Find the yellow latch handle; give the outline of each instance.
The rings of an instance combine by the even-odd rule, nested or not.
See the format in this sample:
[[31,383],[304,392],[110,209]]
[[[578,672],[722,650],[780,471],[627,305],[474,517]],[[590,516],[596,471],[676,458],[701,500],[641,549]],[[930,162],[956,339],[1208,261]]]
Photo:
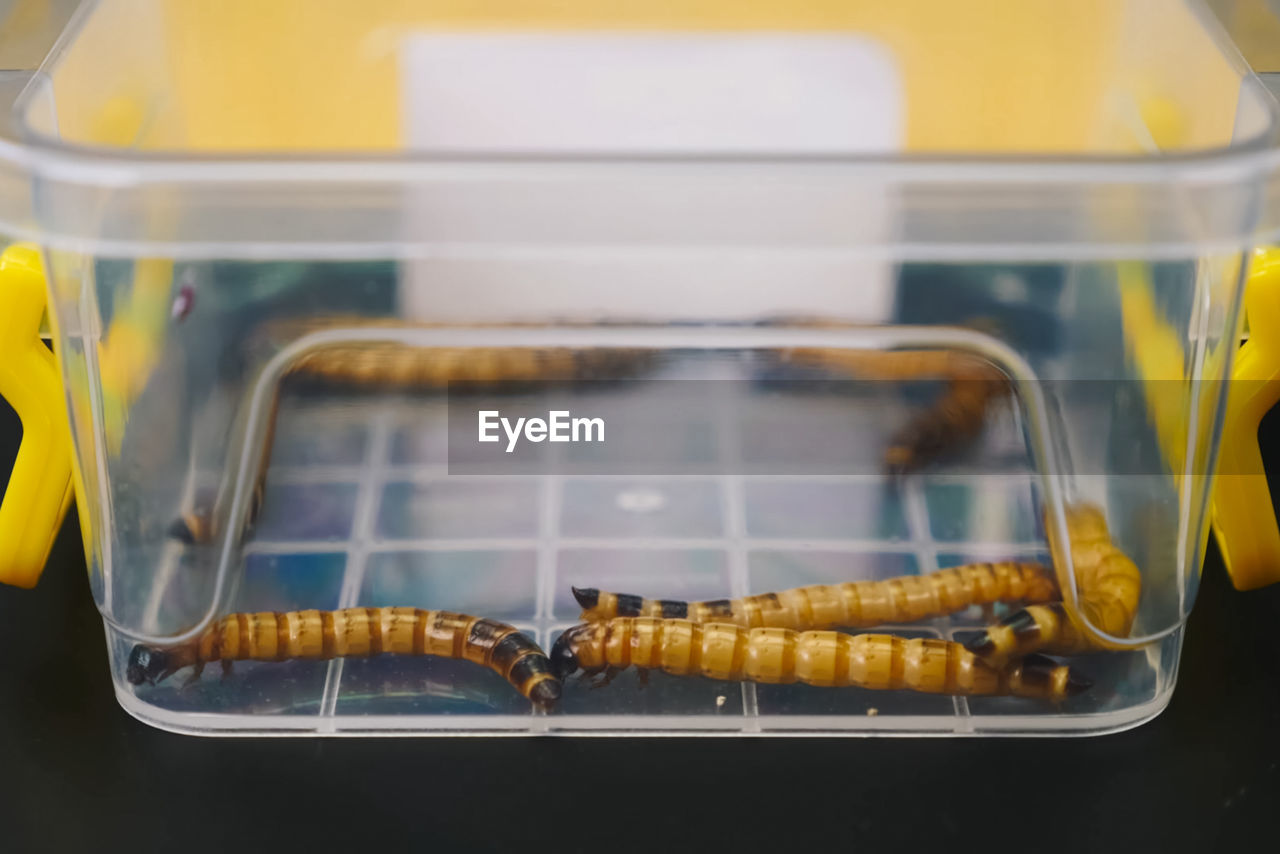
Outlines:
[[1213,499],[1212,524],[1224,563],[1237,590],[1250,590],[1280,581],[1280,532],[1263,465],[1257,434],[1263,417],[1280,401],[1280,248],[1255,252],[1245,288],[1244,305],[1249,327],[1249,340],[1240,347],[1229,389]]
[[39,253],[30,246],[14,245],[0,255],[0,394],[15,410],[22,422],[23,436],[7,489],[0,499],[0,582],[28,588],[35,586],[73,497],[70,425],[54,355],[41,341],[39,331],[48,296]]

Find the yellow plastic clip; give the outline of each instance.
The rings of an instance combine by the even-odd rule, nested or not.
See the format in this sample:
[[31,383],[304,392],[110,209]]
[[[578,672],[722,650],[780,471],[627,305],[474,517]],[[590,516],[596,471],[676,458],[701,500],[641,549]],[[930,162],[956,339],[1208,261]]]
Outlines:
[[0,255],[0,395],[9,402],[22,421],[23,436],[6,492],[0,498],[0,582],[27,588],[35,586],[73,497],[70,430],[59,373],[53,353],[41,341],[39,332],[46,305],[46,284],[38,251],[27,245],[14,245]]
[[1269,249],[1256,252],[1245,286],[1244,305],[1251,337],[1238,351],[1228,395],[1213,499],[1212,524],[1224,563],[1237,590],[1250,590],[1280,581],[1280,529],[1267,483],[1257,434],[1262,419],[1280,400],[1280,249]]

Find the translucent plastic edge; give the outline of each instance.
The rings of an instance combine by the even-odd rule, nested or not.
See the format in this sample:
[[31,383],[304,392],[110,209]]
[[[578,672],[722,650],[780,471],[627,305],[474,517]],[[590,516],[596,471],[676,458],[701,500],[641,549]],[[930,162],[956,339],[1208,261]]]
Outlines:
[[[632,153],[556,155],[532,152],[493,156],[464,152],[450,153],[339,151],[310,155],[256,151],[222,154],[132,150],[127,148],[78,145],[41,133],[24,120],[37,83],[55,68],[104,0],[89,0],[78,9],[41,64],[37,77],[14,101],[13,118],[20,139],[0,139],[0,158],[31,165],[33,173],[105,186],[126,186],[149,182],[298,181],[403,181],[431,177],[432,170],[445,169],[452,174],[462,167],[620,167],[650,165],[682,165],[702,169],[719,164],[748,165],[842,167],[875,172],[875,177],[916,181],[953,180],[1025,183],[1029,178],[1067,183],[1086,179],[1092,183],[1161,183],[1168,180],[1170,168],[1182,173],[1179,177],[1193,181],[1230,180],[1235,169],[1266,153],[1280,130],[1280,102],[1265,98],[1267,123],[1255,136],[1220,147],[1168,152],[1157,158],[1144,154],[1131,155],[870,153],[788,154],[781,152],[746,156],[732,152],[693,155]],[[1268,91],[1209,8],[1199,0],[1179,0],[1198,21],[1223,60],[1240,76],[1240,87]]]
[[925,263],[1060,263],[1142,261],[1184,261],[1193,255],[1239,254],[1258,246],[1280,242],[1280,224],[1219,239],[1194,239],[1144,243],[1058,242],[1040,241],[1023,244],[1008,242],[887,242],[844,249],[801,248],[775,249],[734,245],[700,247],[696,249],[638,249],[633,246],[598,247],[453,245],[408,240],[390,241],[187,241],[138,241],[70,236],[0,218],[0,232],[19,242],[39,243],[45,249],[106,259],[163,258],[176,261],[230,260],[261,263],[298,260],[337,262],[368,260],[413,261],[436,260],[536,260],[569,257],[585,263],[630,259],[662,260],[732,254],[736,260],[772,260],[788,256],[810,260],[817,259]]
[[[716,217],[722,188],[754,186],[764,164],[737,162],[600,164],[461,162],[354,164],[246,164],[204,174],[179,164],[101,170],[54,168],[21,146],[0,139],[0,232],[44,247],[105,257],[230,258],[267,261],[287,259],[466,259],[534,261],[570,257],[586,261],[677,259],[732,254],[737,258],[936,260],[1043,260],[1165,258],[1243,251],[1280,229],[1280,148],[1185,166],[1163,161],[1104,166],[1002,163],[985,166],[911,163],[777,163],[768,176],[804,193],[825,186],[824,193],[872,191],[892,197],[912,229],[870,234],[834,225],[799,242],[770,236],[778,224],[763,210],[721,234],[670,226],[641,238],[622,226],[601,229],[590,208],[558,221],[550,231],[519,226],[505,234],[472,224],[452,230],[412,227],[413,198],[474,192],[496,204],[498,188],[535,201],[569,191],[622,200],[641,187],[663,185],[699,198]],[[1193,221],[1177,214],[1190,206],[1203,214]],[[662,212],[645,210],[636,216],[657,218]]]
[[[842,235],[835,246],[773,248],[749,234],[731,246],[699,246],[697,251],[786,252],[916,261],[1008,260],[1013,261],[1185,257],[1189,246],[1200,252],[1232,252],[1280,236],[1280,210],[1258,223],[1250,200],[1233,194],[1261,192],[1269,176],[1280,173],[1280,149],[1269,148],[1280,133],[1280,107],[1201,0],[1183,0],[1221,56],[1240,77],[1240,97],[1256,97],[1262,128],[1244,140],[1222,147],[1151,155],[985,154],[946,153],[830,155],[586,156],[439,154],[416,152],[230,153],[159,152],[72,145],[35,129],[26,119],[55,69],[101,0],[80,8],[32,79],[14,97],[15,111],[0,126],[0,192],[0,231],[50,248],[109,257],[165,256],[173,258],[310,259],[532,257],[546,254],[652,253],[656,247],[593,245],[568,233],[557,247],[554,240],[448,242],[413,233],[387,240],[385,224],[370,216],[401,216],[405,211],[397,190],[474,181],[533,182],[753,177],[764,166],[781,175],[870,183],[912,194],[942,192],[911,204],[928,215],[952,215],[956,196],[972,200],[963,215],[982,219],[984,227],[850,242]],[[1121,187],[1149,192],[1155,197],[1121,201],[1120,220],[1142,222],[1170,204],[1163,191],[1180,184],[1208,194],[1200,202],[1215,213],[1205,231],[1169,231],[1163,220],[1148,228],[1115,229],[1114,221],[1087,234],[1065,234],[1057,225],[1089,212],[1087,193]],[[333,204],[322,223],[301,233],[287,224],[303,209],[314,215],[317,189],[364,200],[362,205]],[[203,212],[190,234],[157,233],[147,224],[156,217],[173,221],[172,205]],[[235,224],[245,210],[260,217],[264,203],[276,213],[275,222],[240,230]],[[1048,213],[1044,223],[1027,229],[1026,211]],[[1059,187],[1067,200],[1054,202]]]
[[575,715],[571,716],[423,715],[336,715],[328,719],[316,716],[186,713],[162,709],[138,699],[136,695],[115,682],[116,698],[125,711],[144,724],[176,734],[212,737],[316,737],[363,737],[374,736],[457,737],[497,736],[510,737],[939,737],[1091,737],[1122,732],[1152,720],[1168,706],[1175,688],[1171,680],[1152,700],[1119,710],[1085,715],[974,715],[963,719],[953,716],[765,715],[733,718],[734,725],[704,722],[696,715]]
[[[26,148],[53,167],[82,168],[122,176],[124,172],[112,172],[112,167],[123,168],[138,182],[148,172],[154,180],[239,180],[255,173],[264,180],[324,180],[336,171],[368,167],[382,175],[388,166],[403,180],[405,167],[496,163],[636,165],[646,163],[705,165],[727,162],[768,165],[829,164],[857,165],[878,171],[897,168],[909,169],[913,180],[929,180],[929,168],[951,170],[976,170],[993,180],[1026,180],[1019,176],[1029,167],[1041,176],[1047,171],[1073,173],[1081,169],[1119,171],[1118,181],[1129,183],[1135,167],[1169,164],[1208,165],[1250,151],[1264,151],[1280,129],[1280,102],[1267,100],[1267,123],[1255,136],[1222,147],[1171,152],[1154,161],[1149,155],[1112,155],[908,154],[846,153],[791,155],[782,152],[748,156],[730,152],[710,152],[696,156],[673,154],[631,154],[557,155],[529,152],[493,157],[461,152],[432,155],[408,151],[391,154],[358,151],[325,153],[309,157],[260,151],[217,155],[168,151],[142,152],[129,149],[71,144],[40,132],[25,122],[30,90],[19,95],[13,110]],[[1197,21],[1226,64],[1240,76],[1242,89],[1252,83],[1265,92],[1266,88],[1210,8],[1201,0],[1178,0]],[[46,75],[55,69],[104,0],[87,0],[73,15],[38,69]]]
[[1270,126],[1254,139],[1222,148],[1160,154],[1067,156],[950,154],[776,155],[745,156],[735,153],[694,155],[554,155],[535,153],[500,155],[354,152],[311,155],[300,153],[200,156],[120,149],[80,148],[32,134],[26,141],[0,138],[0,159],[27,169],[32,175],[102,187],[123,188],[148,184],[250,182],[291,183],[404,183],[448,177],[481,178],[555,175],[554,169],[615,171],[662,168],[701,172],[714,168],[777,167],[818,170],[906,183],[963,182],[1000,184],[1081,182],[1122,185],[1164,184],[1172,179],[1194,183],[1235,182],[1273,167],[1278,158],[1270,144],[1277,131],[1274,99],[1268,99]]
[[112,674],[117,701],[130,716],[149,726],[175,734],[215,738],[256,737],[643,737],[1013,737],[1095,737],[1123,732],[1151,721],[1168,707],[1176,687],[1181,662],[1182,634],[1168,651],[1173,660],[1167,673],[1157,672],[1157,689],[1152,699],[1110,711],[1081,714],[970,715],[798,715],[744,714],[729,716],[695,715],[548,715],[531,711],[522,715],[260,715],[170,711],[145,702],[119,680],[113,657]]

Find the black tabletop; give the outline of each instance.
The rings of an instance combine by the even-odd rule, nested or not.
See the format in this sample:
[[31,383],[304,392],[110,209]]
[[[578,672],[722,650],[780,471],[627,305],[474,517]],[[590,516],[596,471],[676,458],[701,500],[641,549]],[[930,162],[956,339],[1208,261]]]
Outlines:
[[861,851],[992,848],[1121,852],[1275,848],[1280,797],[1280,586],[1245,594],[1233,591],[1211,547],[1172,704],[1157,720],[1123,734],[1097,738],[989,739],[645,738],[205,739],[168,734],[138,723],[118,707],[112,692],[101,622],[91,600],[77,528],[69,519],[39,586],[30,592],[0,586],[0,851],[317,851],[386,849],[512,851],[535,845],[567,850]]

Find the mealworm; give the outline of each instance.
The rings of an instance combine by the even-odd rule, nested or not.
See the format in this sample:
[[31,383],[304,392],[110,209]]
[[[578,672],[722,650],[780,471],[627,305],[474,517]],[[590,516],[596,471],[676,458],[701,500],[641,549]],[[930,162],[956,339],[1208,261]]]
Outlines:
[[[1104,517],[1099,509],[1091,505],[1077,505],[1066,510],[1071,555],[1079,594],[1079,607],[1088,623],[1105,634],[1123,638],[1130,633],[1137,612],[1141,591],[1141,573],[1138,567],[1112,543]],[[1038,651],[1067,655],[1113,647],[1096,640],[1080,623],[1080,616],[1072,613],[1063,602],[1029,606],[990,626],[966,644],[967,648],[992,665],[997,667],[1014,658]]]
[[[509,347],[415,347],[400,343],[368,343],[330,345],[304,354],[288,366],[283,381],[303,379],[368,389],[441,390],[454,383],[486,387],[513,383],[567,381],[573,382],[608,381],[634,375],[649,366],[655,358],[652,350],[599,348],[593,349]],[[342,316],[273,322],[258,334],[269,339],[292,340],[305,333],[328,329],[350,329],[355,333],[370,328],[434,328],[425,324],[415,325],[397,321]],[[189,545],[211,543],[221,532],[215,511],[200,513],[189,510],[171,523],[167,535]],[[260,512],[279,407],[279,388],[272,398],[264,451],[255,481],[247,527],[251,529]]]
[[782,360],[801,363],[856,376],[889,381],[900,381],[932,378],[944,381],[946,386],[934,404],[915,414],[891,438],[883,458],[887,474],[897,475],[909,474],[971,444],[980,436],[992,407],[1012,394],[1012,385],[1003,371],[992,363],[969,354],[952,350],[881,351],[828,348],[796,348],[781,351]]
[[582,619],[590,621],[632,616],[683,618],[699,623],[720,622],[746,627],[778,627],[802,630],[835,627],[866,627],[889,623],[913,622],[960,611],[968,607],[1006,601],[1049,602],[1059,597],[1051,570],[1036,563],[1004,562],[971,564],[920,575],[909,575],[884,580],[808,586],[740,598],[687,603],[682,601],[645,599],[631,594],[617,594],[590,588],[571,588],[582,609]]
[[[223,531],[218,521],[221,517],[214,507],[204,512],[189,511],[182,514],[171,522],[166,531],[167,536],[188,545],[213,543]],[[271,408],[267,423],[267,431],[263,443],[263,454],[251,492],[246,525],[240,536],[247,538],[257,523],[265,500],[266,484],[266,474],[269,468],[278,418],[279,402],[279,388],[272,396]]]
[[[453,383],[482,384],[558,381],[612,380],[638,373],[652,363],[656,354],[650,349],[539,347],[434,347],[395,342],[356,342],[330,344],[303,354],[288,367],[288,376],[348,384],[363,388],[442,389]],[[274,348],[320,330],[349,330],[355,335],[370,329],[428,330],[466,328],[458,324],[413,323],[396,318],[379,318],[340,315],[323,317],[291,318],[269,322],[256,336],[260,347]],[[544,327],[545,323],[508,323],[499,325],[513,330]]]
[[568,380],[575,381],[612,380],[634,369],[647,351],[579,350],[564,348],[424,348],[393,344],[364,344],[329,347],[306,354],[290,367],[289,376],[353,385],[360,388],[433,389],[443,388],[454,382],[488,386],[497,383]]
[[1092,684],[1078,673],[1043,656],[1033,656],[1005,669],[993,669],[957,643],[936,639],[907,639],[881,634],[851,635],[833,631],[796,632],[785,628],[748,628],[724,623],[700,624],[689,620],[646,617],[622,617],[572,627],[559,637],[552,649],[551,660],[557,676],[564,678],[580,669],[587,673],[612,673],[631,666],[661,670],[674,675],[699,675],[714,679],[779,684],[799,682],[822,687],[859,687],[877,690],[908,690],[925,693],[969,695],[1008,695],[1058,701],[1087,690]]
[[560,698],[561,686],[546,656],[533,642],[511,626],[488,619],[452,612],[399,607],[231,614],[212,624],[200,637],[184,645],[167,648],[137,645],[130,653],[125,677],[131,685],[156,684],[184,667],[193,666],[192,680],[197,679],[206,664],[220,660],[227,671],[235,660],[280,661],[297,659],[324,660],[340,657],[372,657],[380,654],[427,655],[466,660],[495,671],[539,708],[549,708]]

